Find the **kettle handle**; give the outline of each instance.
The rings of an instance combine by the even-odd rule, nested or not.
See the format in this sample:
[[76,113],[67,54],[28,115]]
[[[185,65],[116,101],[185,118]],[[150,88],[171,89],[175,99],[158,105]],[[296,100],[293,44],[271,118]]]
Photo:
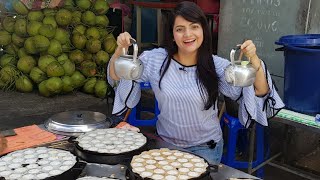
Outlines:
[[234,58],[236,51],[240,50],[240,48],[242,47],[238,46],[234,48],[233,48],[230,53],[230,58],[232,66],[235,62],[240,62],[242,61],[242,57],[243,53],[242,51],[240,52],[239,59],[236,61],[235,60],[235,56]]
[[[136,62],[137,60],[138,50],[138,46],[136,40],[132,38],[130,38],[130,42],[132,43],[133,47],[133,62]],[[122,50],[123,55],[127,55],[126,50],[124,47]]]

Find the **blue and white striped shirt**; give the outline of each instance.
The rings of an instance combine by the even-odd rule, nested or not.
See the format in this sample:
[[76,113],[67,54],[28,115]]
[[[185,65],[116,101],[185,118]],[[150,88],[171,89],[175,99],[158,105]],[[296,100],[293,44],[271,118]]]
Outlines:
[[[166,51],[162,48],[157,48],[150,51],[144,51],[139,58],[143,63],[145,68],[142,76],[137,82],[150,82],[156,98],[158,102],[160,112],[156,126],[158,134],[166,141],[180,147],[189,147],[198,145],[213,140],[218,143],[222,138],[222,132],[219,124],[217,108],[211,108],[208,110],[204,110],[204,103],[202,99],[197,85],[196,66],[184,66],[173,59],[168,69],[161,82],[161,91],[158,85],[160,78],[160,69],[167,55]],[[240,108],[239,113],[239,119],[244,126],[248,121],[255,120],[263,125],[268,125],[267,118],[273,116],[276,110],[280,109],[284,106],[280,98],[274,88],[269,73],[267,73],[269,86],[271,92],[265,97],[261,98],[255,96],[254,87],[252,86],[244,88],[231,86],[225,81],[224,74],[224,69],[231,63],[227,60],[217,56],[213,56],[213,59],[219,80],[219,91],[224,95],[229,97],[234,100],[239,99]],[[133,84],[131,80],[120,80],[116,90],[115,100],[113,109],[113,113],[116,113],[127,107],[132,108],[139,102],[141,93],[139,84],[135,83],[131,94],[125,105],[125,101]],[[110,78],[108,70],[108,83],[113,86],[116,83]],[[272,107],[268,102],[272,98]],[[268,107],[263,109],[264,104]]]

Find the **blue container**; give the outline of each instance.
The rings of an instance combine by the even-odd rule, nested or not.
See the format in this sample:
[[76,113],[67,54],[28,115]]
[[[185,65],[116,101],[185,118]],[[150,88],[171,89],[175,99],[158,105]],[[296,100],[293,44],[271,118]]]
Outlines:
[[280,38],[275,44],[283,45],[283,48],[285,60],[284,85],[284,103],[286,104],[286,108],[295,111],[307,114],[315,114],[320,113],[320,34],[311,34],[307,35],[285,36]]

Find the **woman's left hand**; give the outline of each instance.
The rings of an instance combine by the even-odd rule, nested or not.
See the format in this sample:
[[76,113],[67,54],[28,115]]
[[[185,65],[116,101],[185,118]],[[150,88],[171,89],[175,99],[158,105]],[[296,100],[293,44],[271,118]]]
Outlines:
[[254,43],[253,44],[252,40],[247,40],[241,45],[241,49],[245,56],[249,59],[254,58],[252,57],[257,56],[256,51],[256,47]]
[[246,40],[241,46],[241,50],[244,54],[247,57],[254,67],[256,69],[260,68],[261,64],[261,62],[259,58],[256,53],[256,47],[254,43],[253,44],[252,40]]

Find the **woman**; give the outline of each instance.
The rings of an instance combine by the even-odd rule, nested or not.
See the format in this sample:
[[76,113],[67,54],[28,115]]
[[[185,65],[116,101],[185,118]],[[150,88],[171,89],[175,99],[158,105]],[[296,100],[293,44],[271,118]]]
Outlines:
[[[253,66],[257,71],[256,79],[254,85],[249,87],[244,88],[231,86],[225,81],[224,74],[224,70],[230,63],[229,61],[211,54],[212,50],[211,36],[205,16],[201,9],[195,4],[191,2],[182,2],[177,5],[168,21],[169,27],[165,34],[165,48],[160,48],[149,51],[144,51],[139,58],[143,63],[145,68],[142,76],[137,82],[150,82],[159,106],[160,112],[157,123],[157,132],[162,139],[168,142],[191,151],[205,158],[211,164],[219,164],[222,155],[223,145],[222,132],[219,123],[218,117],[217,100],[219,92],[235,100],[238,99],[240,106],[239,117],[244,126],[246,121],[250,124],[251,120],[255,120],[259,119],[265,126],[268,118],[275,113],[269,110],[282,108],[283,104],[273,86],[269,73],[266,73],[264,64],[258,57],[256,53],[256,48],[251,40],[246,41],[241,45],[241,49],[245,56],[250,59]],[[132,108],[140,101],[140,93],[139,84],[135,82],[121,79],[115,74],[114,63],[121,54],[123,48],[129,48],[131,35],[126,32],[119,35],[117,39],[118,46],[113,56],[110,61],[108,69],[108,80],[111,85],[115,85],[115,81],[120,81],[116,90],[116,94],[113,113],[122,112],[127,108]],[[269,98],[275,100],[274,107],[269,106],[265,109],[262,108],[264,103],[268,105]]]

